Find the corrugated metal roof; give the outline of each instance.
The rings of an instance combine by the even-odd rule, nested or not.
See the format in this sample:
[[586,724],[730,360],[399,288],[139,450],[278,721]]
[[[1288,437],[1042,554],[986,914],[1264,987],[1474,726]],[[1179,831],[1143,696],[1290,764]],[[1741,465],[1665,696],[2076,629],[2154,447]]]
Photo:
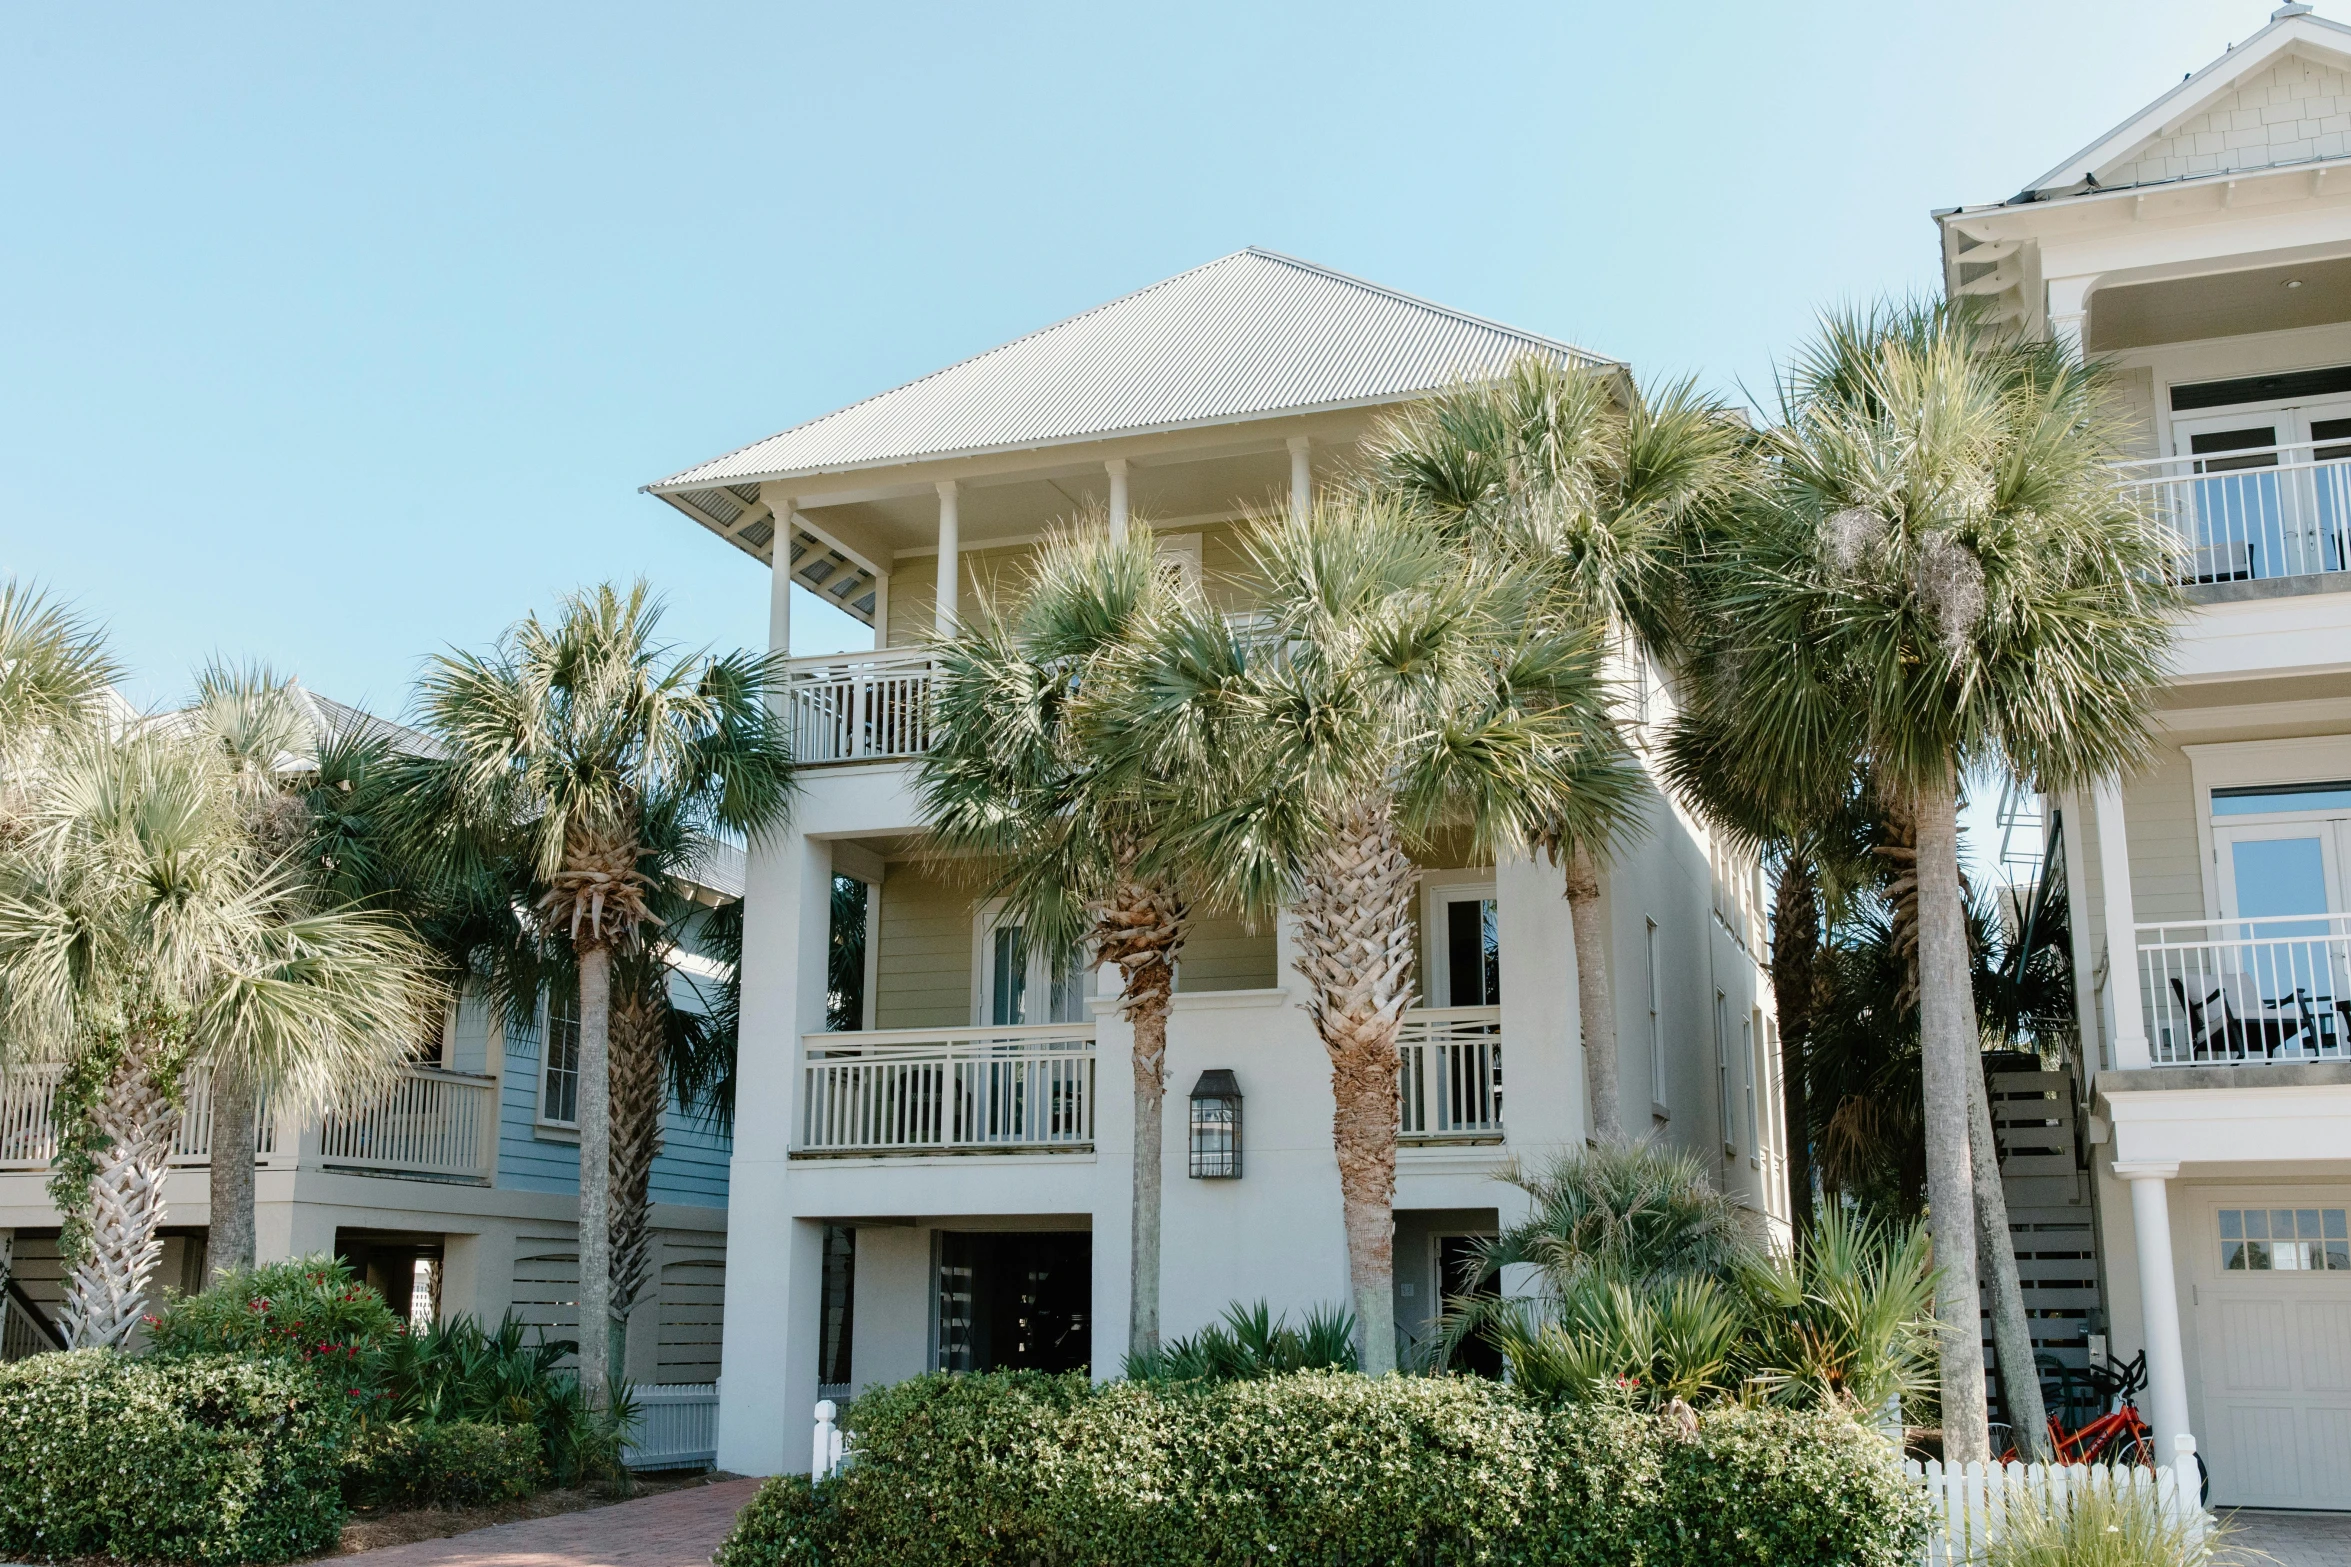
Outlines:
[[1459,377],[1494,373],[1529,352],[1561,355],[1600,365],[1614,361],[1253,246],[646,487],[654,493],[710,492],[727,485],[1292,411],[1364,403],[1431,390]]

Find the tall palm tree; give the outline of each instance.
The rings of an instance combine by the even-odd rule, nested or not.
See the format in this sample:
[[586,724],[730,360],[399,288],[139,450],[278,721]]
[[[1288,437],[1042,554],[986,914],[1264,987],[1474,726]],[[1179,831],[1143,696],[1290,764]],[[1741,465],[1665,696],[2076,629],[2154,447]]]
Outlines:
[[1940,1276],[1937,1303],[1946,1452],[1958,1460],[1986,1457],[1988,1441],[1978,1320],[1969,1079],[1981,1073],[1956,838],[1960,777],[1997,766],[2052,788],[2120,771],[2139,756],[2177,602],[2165,536],[2115,490],[2107,464],[2120,445],[2095,373],[2059,350],[1993,353],[1964,318],[1920,309],[1836,322],[1790,380],[1782,421],[1763,438],[1766,469],[1752,503],[1723,532],[1713,566],[1719,658],[1743,671],[1740,743],[1757,769],[1802,774],[1832,758],[1865,757],[1878,790],[1916,822],[1920,1018],[1930,1220]]
[[623,592],[607,584],[566,598],[552,624],[530,616],[510,629],[489,654],[452,653],[437,658],[419,687],[421,717],[445,755],[433,765],[440,787],[476,839],[510,844],[532,880],[532,915],[546,934],[569,945],[580,999],[580,1355],[583,1390],[602,1407],[625,1325],[612,1316],[610,1060],[614,959],[641,947],[650,925],[656,877],[644,867],[647,823],[672,820],[686,831],[757,838],[779,829],[789,814],[792,777],[786,733],[766,704],[782,655],[681,653],[657,639],[661,607],[642,582]]
[[[1497,381],[1461,384],[1391,415],[1369,437],[1370,482],[1404,498],[1478,555],[1532,573],[1540,586],[1541,613],[1565,626],[1622,638],[1629,653],[1671,668],[1678,644],[1680,565],[1696,523],[1729,495],[1739,476],[1744,431],[1723,406],[1684,380],[1645,393],[1616,372],[1528,354]],[[1554,822],[1537,840],[1562,870],[1570,914],[1592,1130],[1602,1143],[1625,1137],[1616,1013],[1610,986],[1602,881],[1612,849],[1642,825],[1636,801],[1613,818],[1589,818],[1579,832]]]
[[42,747],[100,727],[106,720],[111,687],[121,672],[99,632],[66,606],[51,601],[35,587],[10,578],[0,582],[0,834],[10,833],[23,817],[32,791],[38,787]]
[[368,911],[317,909],[302,878],[284,861],[255,856],[235,784],[219,753],[157,723],[58,744],[44,757],[40,787],[15,839],[0,851],[0,1053],[63,1061],[59,1148],[51,1190],[65,1216],[66,1328],[76,1346],[120,1345],[135,1326],[161,1246],[164,1180],[186,1067],[194,1061],[276,1083],[296,1114],[393,1069],[434,1002],[418,950],[394,923]]
[[1171,610],[1176,590],[1160,563],[1151,529],[1137,521],[1115,539],[1093,518],[1048,538],[1007,600],[987,607],[938,650],[933,700],[940,739],[918,767],[918,790],[937,846],[987,857],[985,896],[1003,899],[1006,921],[1049,952],[1083,951],[1088,964],[1115,964],[1123,978],[1120,1006],[1131,1027],[1135,1134],[1132,1167],[1129,1354],[1149,1358],[1159,1347],[1160,1248],[1166,1041],[1176,966],[1193,914],[1199,876],[1182,855],[1207,795],[1133,765],[1123,725],[1146,638]]
[[1481,858],[1526,852],[1554,827],[1596,837],[1625,810],[1638,779],[1606,710],[1599,638],[1540,613],[1541,577],[1475,561],[1420,510],[1379,492],[1328,498],[1308,512],[1253,521],[1242,538],[1248,588],[1264,609],[1260,621],[1235,626],[1201,606],[1179,606],[1153,634],[1119,729],[1138,773],[1202,789],[1218,807],[1180,847],[1219,901],[1265,912],[1285,904],[1295,921],[1307,1009],[1332,1063],[1335,1147],[1363,1369],[1374,1374],[1394,1369],[1393,1212],[1400,1023],[1416,996],[1412,927],[1416,870],[1408,848],[1447,828],[1460,831]]

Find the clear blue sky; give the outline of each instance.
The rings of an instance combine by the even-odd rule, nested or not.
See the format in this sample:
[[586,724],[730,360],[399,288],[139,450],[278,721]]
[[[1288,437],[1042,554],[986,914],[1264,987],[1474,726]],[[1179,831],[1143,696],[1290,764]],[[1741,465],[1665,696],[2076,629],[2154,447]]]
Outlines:
[[637,485],[1242,245],[1256,242],[1632,360],[1640,371],[1757,388],[1821,304],[1934,284],[1932,207],[2002,197],[2266,19],[2261,0],[1817,4],[952,6],[760,5],[201,6],[197,5],[12,7],[0,17],[0,573],[34,578],[108,623],[143,703],[176,698],[207,655],[264,659],[339,698],[397,712],[426,653],[487,643],[506,623],[579,583],[646,574],[667,594],[679,639],[755,645],[765,634],[764,574]]

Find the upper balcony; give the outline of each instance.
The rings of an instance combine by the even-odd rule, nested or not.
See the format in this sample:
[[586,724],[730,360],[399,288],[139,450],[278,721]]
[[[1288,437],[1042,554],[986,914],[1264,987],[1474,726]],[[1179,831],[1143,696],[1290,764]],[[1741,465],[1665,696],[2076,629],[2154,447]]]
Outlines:
[[2198,587],[2345,572],[2351,559],[2351,446],[2337,434],[2336,439],[2217,449],[2221,452],[2120,464],[2121,487],[2170,528],[2180,542],[2179,580]]
[[2161,1068],[2351,1060],[2351,915],[2331,914],[2292,919],[2236,920],[2139,925],[2137,935],[2141,1002],[2151,1061]]

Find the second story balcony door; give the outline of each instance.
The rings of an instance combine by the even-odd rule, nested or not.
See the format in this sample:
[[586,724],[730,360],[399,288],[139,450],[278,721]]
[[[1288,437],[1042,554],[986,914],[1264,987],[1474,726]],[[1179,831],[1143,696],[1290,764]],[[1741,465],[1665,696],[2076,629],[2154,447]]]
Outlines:
[[981,912],[978,929],[977,991],[974,1022],[978,1026],[1006,1027],[1086,1021],[1089,970],[1077,948],[1057,953],[1031,938],[1025,927],[1004,921],[1002,905],[992,903]]
[[2187,578],[2202,583],[2265,579],[2345,570],[2351,531],[2351,401],[2176,419],[2172,438],[2189,504],[2181,521],[2189,525]]

